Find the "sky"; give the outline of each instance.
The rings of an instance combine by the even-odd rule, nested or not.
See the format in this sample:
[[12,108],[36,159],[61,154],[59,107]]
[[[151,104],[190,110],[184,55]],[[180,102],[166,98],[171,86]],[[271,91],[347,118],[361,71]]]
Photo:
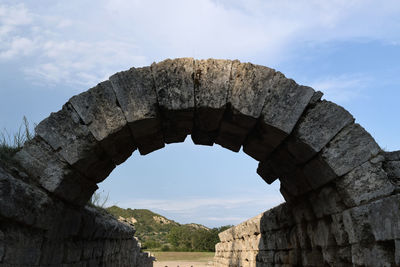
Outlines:
[[[325,98],[341,105],[351,112],[358,122],[369,131],[382,148],[389,151],[400,149],[400,63],[400,2],[396,0],[335,0],[329,1],[307,0],[200,0],[195,1],[81,0],[58,1],[48,0],[0,0],[0,128],[12,133],[18,130],[24,114],[33,125],[59,109],[71,97],[92,87],[116,72],[133,67],[143,66],[169,58],[183,57],[237,59],[274,68],[300,83],[324,92]],[[212,227],[238,223],[256,215],[282,202],[278,182],[268,186],[255,172],[258,163],[241,152],[234,153],[217,145],[212,147],[194,146],[189,136],[184,143],[169,145],[144,157],[135,152],[129,160],[116,168],[100,186],[99,191],[109,195],[108,205],[116,204],[126,208],[148,208],[181,223],[197,222]]]

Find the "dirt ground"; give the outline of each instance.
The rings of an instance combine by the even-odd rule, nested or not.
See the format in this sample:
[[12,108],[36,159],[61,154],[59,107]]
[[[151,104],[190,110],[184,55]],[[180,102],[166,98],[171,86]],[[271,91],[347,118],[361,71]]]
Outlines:
[[204,252],[155,252],[154,255],[157,259],[152,266],[157,267],[213,267],[213,259],[214,253]]
[[208,262],[190,261],[156,261],[155,263],[154,261],[153,267],[209,267],[213,266],[213,265],[212,261]]

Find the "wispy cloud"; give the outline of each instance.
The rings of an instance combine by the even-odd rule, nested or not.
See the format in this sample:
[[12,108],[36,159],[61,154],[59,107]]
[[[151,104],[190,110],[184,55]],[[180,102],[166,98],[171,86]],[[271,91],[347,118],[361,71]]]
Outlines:
[[[253,214],[256,210],[259,213],[278,205],[284,201],[281,195],[279,194],[270,194],[254,196],[249,196],[245,195],[232,197],[188,198],[170,199],[132,199],[120,202],[118,206],[126,208],[142,208],[149,209],[182,223],[189,223],[195,221],[200,223],[204,223],[210,226],[216,226],[224,224],[236,224],[258,214]],[[251,214],[246,210],[251,210]],[[223,216],[220,215],[223,210]]]
[[226,209],[230,209],[238,207],[245,205],[251,205],[257,203],[261,203],[271,205],[276,205],[282,202],[283,198],[279,195],[251,197],[245,196],[240,196],[232,198],[195,198],[173,199],[166,200],[164,199],[134,199],[119,203],[120,206],[125,207],[133,207],[138,208],[143,207],[151,209],[155,208],[161,210],[167,211],[182,212],[186,212],[190,210],[198,209],[204,207],[216,207]]
[[200,1],[154,1],[100,0],[96,2],[96,9],[92,9],[90,4],[76,0],[54,3],[50,2],[46,9],[38,9],[29,2],[5,5],[0,5],[0,61],[7,62],[16,59],[24,58],[23,71],[29,78],[41,83],[91,85],[107,77],[114,72],[136,65],[142,65],[167,57],[192,56],[201,58],[210,57],[236,58],[247,60],[263,58],[264,63],[271,65],[290,56],[302,42],[315,43],[347,39],[355,39],[382,40],[391,43],[398,43],[399,17],[400,6],[396,0],[388,0],[378,4],[374,0],[298,1],[265,1],[257,0],[217,1],[210,0]]
[[314,89],[322,91],[324,94],[324,98],[331,101],[339,103],[343,103],[351,101],[362,96],[363,89],[366,87],[371,80],[370,78],[364,75],[341,75],[339,76],[334,76],[324,77],[317,80],[309,83]]

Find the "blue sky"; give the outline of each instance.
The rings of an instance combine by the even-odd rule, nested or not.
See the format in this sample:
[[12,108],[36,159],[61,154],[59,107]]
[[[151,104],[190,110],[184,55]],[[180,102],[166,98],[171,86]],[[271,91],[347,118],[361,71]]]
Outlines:
[[[182,57],[239,59],[275,68],[299,83],[309,85],[325,93],[325,98],[343,106],[353,114],[358,122],[370,132],[382,148],[389,150],[400,150],[400,122],[400,2],[396,0],[296,1],[275,0],[185,1],[72,0],[66,1],[35,0],[17,1],[0,0],[0,127],[12,132],[17,130],[24,115],[32,122],[38,122],[59,109],[71,96],[88,89],[116,72],[135,66],[142,66],[168,58]],[[100,189],[111,194],[109,203],[132,208],[149,208],[181,223],[196,222],[211,226],[234,224],[256,215],[282,201],[279,191],[279,184],[267,185],[255,173],[257,163],[241,152],[233,153],[218,146],[210,147],[194,146],[189,138],[185,143],[169,145],[164,149],[143,157],[135,153],[128,161],[117,168],[107,180],[100,185]]]

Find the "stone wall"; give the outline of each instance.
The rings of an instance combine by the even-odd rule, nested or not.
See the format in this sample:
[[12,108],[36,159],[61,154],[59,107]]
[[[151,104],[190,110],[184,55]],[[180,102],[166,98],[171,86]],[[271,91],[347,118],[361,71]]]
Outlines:
[[[223,232],[219,236],[221,242],[216,245],[215,266],[330,266],[400,266],[400,197],[399,190],[400,152],[383,153],[387,158],[379,157],[364,165],[338,180],[302,197],[290,199],[285,203]],[[363,168],[369,170],[362,173]],[[363,191],[361,195],[356,193]]]
[[100,209],[87,206],[81,208],[67,203],[51,196],[44,190],[39,187],[25,174],[8,163],[7,168],[0,165],[0,266],[113,266],[152,266],[153,258],[146,253],[141,252],[140,245],[134,235],[135,231],[132,226],[122,223]]

